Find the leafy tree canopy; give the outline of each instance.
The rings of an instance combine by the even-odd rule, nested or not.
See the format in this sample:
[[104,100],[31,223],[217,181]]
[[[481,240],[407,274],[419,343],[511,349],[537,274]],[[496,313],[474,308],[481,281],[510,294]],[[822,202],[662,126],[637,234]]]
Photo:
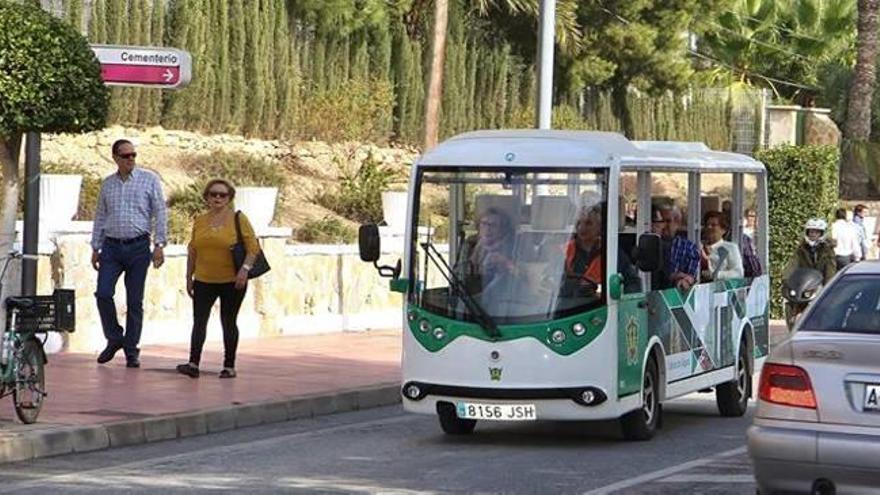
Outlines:
[[702,33],[707,27],[703,20],[721,8],[726,0],[606,0],[579,3],[577,17],[585,34],[579,50],[574,54],[562,57],[561,64],[567,68],[567,89],[574,92],[586,86],[621,89],[630,86],[647,91],[659,91],[682,88],[688,83],[692,70],[688,52],[688,33]]
[[388,24],[389,9],[398,10],[406,10],[412,2],[411,0],[396,0],[390,2],[386,0],[296,0],[291,3],[294,16],[314,26],[321,32],[332,32],[344,35],[364,28],[384,26]]
[[854,62],[854,44],[857,13],[854,2],[846,0],[736,0],[719,14],[711,32],[700,42],[699,51],[728,69],[736,79],[754,86],[770,87],[779,96],[794,99],[808,99],[816,94],[819,86],[827,86],[826,75],[835,65],[851,66]]
[[73,28],[33,5],[16,3],[0,0],[0,139],[28,131],[55,132],[84,132],[104,127],[109,101],[108,92],[101,79],[99,64],[84,38]]

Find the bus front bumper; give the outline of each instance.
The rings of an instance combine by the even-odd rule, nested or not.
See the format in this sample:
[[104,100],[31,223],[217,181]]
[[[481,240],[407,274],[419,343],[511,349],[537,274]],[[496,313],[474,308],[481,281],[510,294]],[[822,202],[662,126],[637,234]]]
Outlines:
[[608,397],[607,392],[598,387],[587,385],[580,387],[552,388],[481,388],[435,384],[411,381],[404,384],[401,391],[403,405],[407,411],[425,414],[436,414],[438,403],[445,402],[456,405],[462,402],[491,405],[503,404],[508,405],[535,405],[537,420],[591,420],[614,419],[641,406],[639,402],[640,394],[636,394],[616,400]]

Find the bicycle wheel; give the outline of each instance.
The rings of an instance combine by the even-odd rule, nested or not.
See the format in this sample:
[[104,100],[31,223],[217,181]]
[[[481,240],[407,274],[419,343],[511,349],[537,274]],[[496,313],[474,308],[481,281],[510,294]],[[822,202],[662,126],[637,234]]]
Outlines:
[[35,423],[43,404],[43,400],[46,395],[45,386],[44,357],[40,342],[31,339],[24,342],[19,350],[15,354],[15,383],[13,391],[13,400],[16,413],[19,419],[26,424]]

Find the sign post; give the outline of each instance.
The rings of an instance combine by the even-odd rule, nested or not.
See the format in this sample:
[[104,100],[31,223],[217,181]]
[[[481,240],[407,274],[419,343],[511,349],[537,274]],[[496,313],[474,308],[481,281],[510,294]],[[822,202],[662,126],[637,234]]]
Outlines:
[[168,89],[179,89],[189,84],[192,76],[192,58],[188,52],[173,48],[159,47],[105,45],[94,45],[89,45],[101,64],[103,81],[108,85],[144,87]]

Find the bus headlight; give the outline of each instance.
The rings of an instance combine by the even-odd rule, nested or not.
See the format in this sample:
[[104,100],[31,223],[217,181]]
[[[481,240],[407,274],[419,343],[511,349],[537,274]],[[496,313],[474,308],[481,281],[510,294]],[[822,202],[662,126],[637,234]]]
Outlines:
[[585,325],[579,322],[575,323],[572,327],[572,332],[574,335],[579,337],[584,335],[586,333],[586,329]]
[[426,333],[431,330],[430,329],[430,323],[426,320],[422,319],[419,323],[419,330],[424,333]]
[[596,397],[596,395],[594,391],[588,389],[588,390],[583,391],[581,395],[581,400],[586,404],[591,404],[595,401]]
[[445,338],[446,334],[445,335],[445,330],[441,327],[435,327],[433,331],[433,335],[437,340],[441,340]]
[[554,344],[558,345],[564,343],[566,339],[566,335],[564,331],[560,329],[556,329],[551,332],[550,337],[550,341]]
[[414,384],[409,384],[411,385],[406,386],[404,392],[407,397],[413,400],[418,399],[421,394],[421,390],[418,386]]

